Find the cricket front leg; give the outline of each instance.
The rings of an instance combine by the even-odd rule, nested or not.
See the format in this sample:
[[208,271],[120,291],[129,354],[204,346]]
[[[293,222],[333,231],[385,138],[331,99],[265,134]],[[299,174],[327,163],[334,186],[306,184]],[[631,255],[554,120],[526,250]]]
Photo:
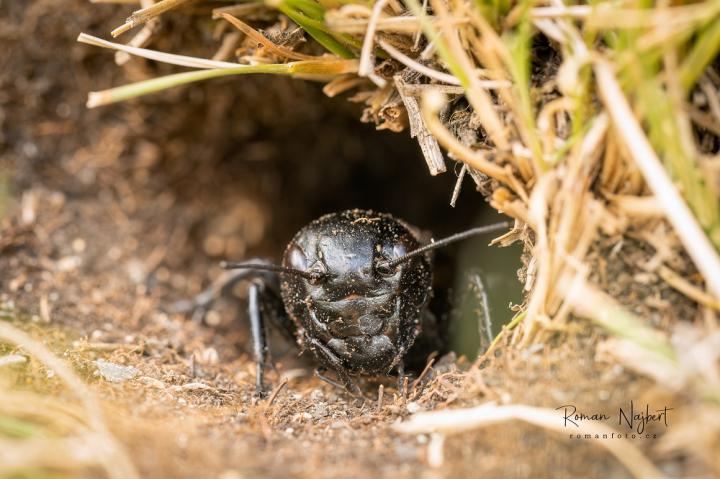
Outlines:
[[[314,354],[323,367],[318,369],[315,373],[318,378],[332,385],[342,387],[351,394],[358,397],[363,397],[361,390],[353,381],[345,368],[335,354],[328,348],[318,340],[314,338],[306,337],[305,343]],[[331,369],[336,373],[342,385],[330,379],[323,375],[323,369]]]
[[262,307],[262,298],[264,287],[262,283],[258,281],[253,281],[250,285],[248,291],[248,313],[251,329],[254,357],[256,364],[256,394],[262,397],[265,393],[264,378],[268,352],[267,337],[265,319]]

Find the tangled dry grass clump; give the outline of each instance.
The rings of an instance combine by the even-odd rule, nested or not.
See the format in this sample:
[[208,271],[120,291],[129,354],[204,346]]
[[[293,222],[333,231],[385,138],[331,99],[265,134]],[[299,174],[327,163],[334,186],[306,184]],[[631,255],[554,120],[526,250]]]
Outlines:
[[[192,70],[89,94],[88,107],[97,107],[205,79],[244,74],[277,74],[323,82],[326,95],[350,94],[349,100],[364,103],[363,120],[393,131],[408,129],[420,144],[431,175],[447,171],[446,157],[462,165],[456,191],[468,175],[492,206],[516,220],[513,231],[494,241],[501,245],[522,241],[527,255],[522,274],[527,295],[524,304],[478,364],[499,347],[549,343],[561,333],[571,334],[581,328],[579,318],[587,318],[608,333],[598,340],[597,355],[643,374],[704,418],[700,430],[690,413],[662,438],[659,449],[697,457],[720,475],[720,255],[720,2],[598,2],[568,4],[555,0],[422,0],[270,0],[264,1],[140,0],[140,6],[112,36],[133,35],[124,45],[81,33],[79,41],[116,51],[116,62],[122,66],[132,55]],[[149,50],[165,15],[194,15],[217,20],[212,28],[217,47],[211,59]],[[101,438],[95,465],[103,468],[107,457],[127,466],[119,477],[132,477],[132,466],[106,432],[93,402],[85,404],[91,424],[75,424],[76,411],[65,411],[69,421],[59,426],[73,442]],[[547,410],[492,406],[466,411],[476,428],[498,418],[523,420],[545,427]],[[406,427],[415,431],[455,431],[454,417],[428,414]],[[613,452],[639,476],[661,474],[632,448]],[[0,328],[2,340],[21,339]],[[95,0],[99,3],[134,3],[123,0]],[[24,404],[20,397],[1,406]],[[11,409],[8,418],[26,414]],[[0,408],[0,433],[5,416]],[[21,346],[32,353],[31,342]]]

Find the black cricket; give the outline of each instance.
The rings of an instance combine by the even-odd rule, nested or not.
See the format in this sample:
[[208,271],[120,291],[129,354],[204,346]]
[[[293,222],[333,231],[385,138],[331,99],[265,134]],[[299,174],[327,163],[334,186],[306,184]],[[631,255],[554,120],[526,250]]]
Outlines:
[[[234,270],[223,280],[222,288],[243,279],[251,279],[248,291],[249,316],[257,366],[256,387],[259,394],[264,393],[264,373],[268,353],[266,327],[268,319],[293,336],[301,351],[310,350],[320,365],[316,373],[319,377],[356,395],[362,394],[351,377],[364,374],[374,375],[387,374],[396,369],[401,381],[404,376],[404,359],[415,342],[424,335],[436,334],[435,318],[427,306],[432,294],[432,250],[469,237],[508,228],[510,223],[500,223],[471,229],[435,242],[426,240],[417,228],[389,214],[356,209],[325,215],[302,228],[287,246],[280,265],[259,261],[220,264],[225,269]],[[203,293],[207,297],[196,302],[207,305],[218,288],[212,293]],[[340,383],[325,376],[325,370],[334,371]]]

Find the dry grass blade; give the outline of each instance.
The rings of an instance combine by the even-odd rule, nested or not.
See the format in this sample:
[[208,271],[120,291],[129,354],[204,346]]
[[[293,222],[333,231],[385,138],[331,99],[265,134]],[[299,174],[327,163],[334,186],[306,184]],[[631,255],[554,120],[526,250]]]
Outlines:
[[381,88],[385,86],[387,82],[383,79],[374,73],[374,51],[373,47],[375,38],[375,32],[377,23],[383,10],[386,5],[388,0],[377,0],[373,7],[372,12],[363,43],[361,51],[358,73],[361,76],[370,78],[377,86]]
[[[409,68],[437,81],[451,85],[461,86],[461,81],[454,76],[447,73],[438,71],[424,65],[412,59],[393,47],[387,42],[379,39],[378,43],[389,55]],[[494,81],[492,86],[495,86]]]
[[127,19],[125,23],[111,32],[112,37],[116,37],[139,25],[143,24],[165,12],[185,3],[196,0],[162,0],[157,3],[145,8],[136,11]]
[[54,372],[80,400],[88,417],[88,421],[91,427],[96,434],[92,441],[94,453],[98,455],[98,461],[103,464],[109,476],[116,479],[133,479],[139,477],[132,462],[123,449],[110,432],[106,424],[99,404],[96,399],[94,394],[66,363],[58,358],[44,346],[23,332],[0,320],[0,339],[16,344],[22,348]]
[[172,54],[121,44],[110,42],[81,32],[77,39],[78,42],[124,52],[133,55],[165,63],[193,68],[213,69],[216,68],[233,68],[243,66],[242,64],[210,60],[201,58]]
[[720,311],[720,301],[719,301],[697,287],[667,267],[661,266],[658,271],[661,278],[674,288],[695,301],[704,306]]
[[227,21],[241,32],[273,54],[281,58],[285,58],[293,60],[317,60],[321,58],[295,52],[285,47],[277,45],[251,27],[229,13],[222,12],[218,12],[217,16]]
[[[435,432],[450,433],[457,433],[507,421],[521,421],[566,435],[569,431],[564,425],[563,415],[560,411],[543,408],[521,405],[496,406],[493,402],[473,408],[449,410],[415,414],[407,421],[396,425],[395,429],[402,433],[415,434]],[[606,436],[607,440],[598,440],[593,442],[609,450],[636,478],[666,478],[629,440],[608,439],[614,434],[619,434],[614,429],[600,424],[591,424],[581,423],[581,427],[573,433]]]

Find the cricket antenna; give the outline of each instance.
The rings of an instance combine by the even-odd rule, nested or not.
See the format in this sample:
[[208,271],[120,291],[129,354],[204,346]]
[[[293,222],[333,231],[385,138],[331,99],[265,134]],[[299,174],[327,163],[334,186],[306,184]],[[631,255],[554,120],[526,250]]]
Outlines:
[[234,262],[220,261],[220,268],[227,270],[234,269],[249,269],[270,271],[298,275],[310,280],[318,280],[322,275],[322,273],[316,272],[310,272],[282,266],[281,265],[257,263]]
[[427,252],[470,237],[494,232],[509,228],[512,223],[506,222],[497,223],[473,228],[467,230],[433,242],[410,252],[400,257],[390,261],[381,261],[377,263],[376,267],[380,269],[391,270],[399,265]]

